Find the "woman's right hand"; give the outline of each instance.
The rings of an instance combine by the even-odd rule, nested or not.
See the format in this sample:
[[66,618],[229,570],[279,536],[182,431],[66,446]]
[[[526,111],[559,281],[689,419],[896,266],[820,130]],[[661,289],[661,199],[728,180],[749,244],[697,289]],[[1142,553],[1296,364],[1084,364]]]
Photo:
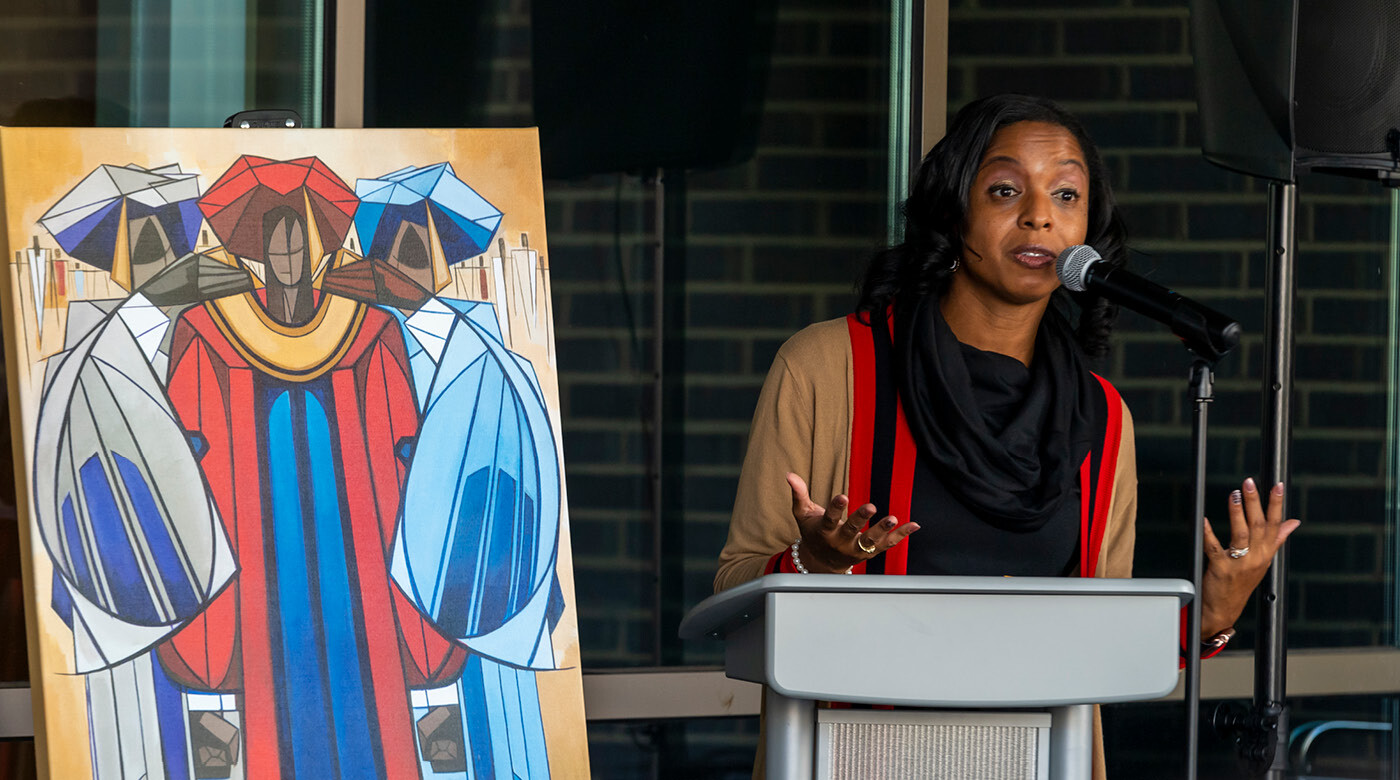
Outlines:
[[838,494],[824,507],[812,501],[805,480],[793,473],[788,473],[786,478],[792,492],[792,512],[800,531],[799,554],[804,566],[812,573],[843,573],[852,565],[866,561],[893,547],[921,527],[916,523],[910,522],[897,527],[897,519],[889,515],[861,532],[876,514],[876,506],[867,503],[845,517],[849,498]]

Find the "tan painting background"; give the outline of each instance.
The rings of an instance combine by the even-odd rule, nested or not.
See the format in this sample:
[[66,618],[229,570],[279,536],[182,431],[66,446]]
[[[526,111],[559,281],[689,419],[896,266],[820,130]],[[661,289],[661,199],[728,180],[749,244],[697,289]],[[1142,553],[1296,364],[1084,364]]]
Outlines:
[[[41,545],[36,547],[27,485],[45,360],[63,348],[63,310],[46,309],[42,330],[22,304],[32,285],[16,259],[37,238],[40,247],[58,250],[58,245],[37,220],[97,166],[137,164],[148,169],[178,162],[184,172],[198,172],[201,194],[243,153],[279,160],[316,156],[353,189],[357,178],[375,178],[410,165],[422,167],[448,161],[461,179],[504,214],[497,234],[517,268],[527,260],[539,269],[531,291],[524,275],[506,281],[509,315],[508,347],[531,360],[544,393],[561,465],[562,449],[543,200],[537,136],[535,130],[462,130],[92,129],[0,128],[0,247],[8,261],[8,273],[0,276],[15,461],[22,544],[27,551],[25,579],[37,751],[41,774],[59,778],[92,777],[87,745],[85,690],[82,678],[72,675],[72,634],[49,606],[50,562]],[[537,674],[551,773],[558,778],[589,777],[567,505],[561,467],[561,523],[557,571],[566,602],[564,614],[552,637],[559,671]],[[457,273],[439,296],[483,300],[466,274]],[[473,261],[485,268],[501,261],[499,241]],[[106,294],[90,284],[87,297],[117,297],[121,290]],[[355,251],[365,252],[355,236]]]

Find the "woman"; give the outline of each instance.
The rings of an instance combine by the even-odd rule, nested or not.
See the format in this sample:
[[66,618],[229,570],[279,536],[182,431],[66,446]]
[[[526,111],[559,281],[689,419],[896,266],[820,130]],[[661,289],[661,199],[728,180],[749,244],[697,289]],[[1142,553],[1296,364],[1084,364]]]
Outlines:
[[[1077,120],[1049,100],[1005,94],[973,102],[957,114],[946,135],[923,160],[905,208],[905,241],[875,256],[861,285],[857,315],[812,325],[780,348],[759,397],[730,529],[716,578],[717,591],[774,571],[1131,577],[1136,498],[1132,418],[1112,385],[1088,371],[1087,358],[1102,354],[1116,310],[1105,299],[1060,288],[1054,260],[1067,247],[1088,242],[1114,266],[1124,263],[1124,232],[1099,154]],[[1202,653],[1219,651],[1277,549],[1299,524],[1282,518],[1280,500],[1263,501],[1252,479],[1229,496],[1229,549],[1205,526],[1207,563],[1202,592]],[[1078,310],[1078,325],[1072,329],[1065,313]]]

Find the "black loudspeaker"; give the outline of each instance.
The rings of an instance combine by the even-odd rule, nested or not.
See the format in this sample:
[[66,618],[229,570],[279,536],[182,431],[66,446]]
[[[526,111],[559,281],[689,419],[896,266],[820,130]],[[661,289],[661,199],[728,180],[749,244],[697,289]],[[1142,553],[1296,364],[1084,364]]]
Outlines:
[[700,168],[738,162],[754,154],[773,36],[775,0],[534,0],[532,4],[533,116],[539,128],[543,171],[546,178],[567,178],[596,173],[644,171],[659,168]]
[[1292,182],[1298,169],[1382,179],[1387,184],[1400,184],[1400,4],[1393,0],[1191,0],[1191,22],[1203,150],[1208,160],[1241,173]]

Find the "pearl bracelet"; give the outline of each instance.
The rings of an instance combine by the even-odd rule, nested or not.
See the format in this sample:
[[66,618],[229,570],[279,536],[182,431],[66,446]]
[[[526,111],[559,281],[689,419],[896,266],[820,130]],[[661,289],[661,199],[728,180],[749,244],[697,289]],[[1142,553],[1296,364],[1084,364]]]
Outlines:
[[[794,566],[799,573],[806,574],[810,573],[800,559],[798,549],[801,542],[800,539],[791,544],[791,555]],[[848,567],[843,573],[849,575],[853,574],[853,567]]]

